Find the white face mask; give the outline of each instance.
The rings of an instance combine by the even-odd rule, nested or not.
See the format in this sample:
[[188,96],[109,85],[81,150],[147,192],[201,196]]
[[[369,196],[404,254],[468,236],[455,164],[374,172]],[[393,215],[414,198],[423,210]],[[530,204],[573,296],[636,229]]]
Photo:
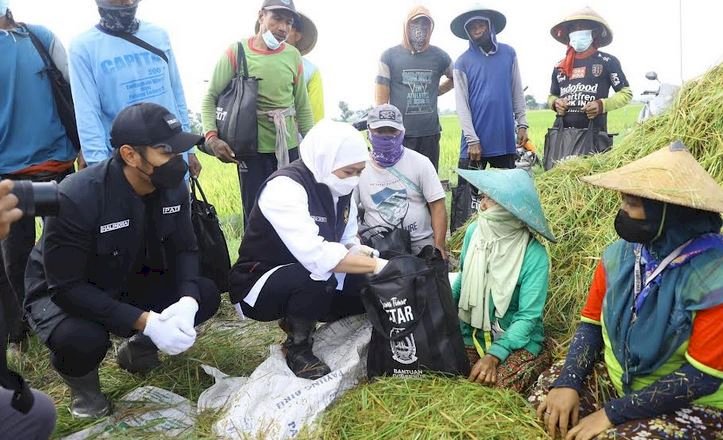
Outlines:
[[358,185],[360,180],[359,176],[354,176],[343,179],[341,179],[334,174],[331,174],[324,178],[322,183],[328,186],[332,194],[337,197],[341,197],[350,194]]
[[271,50],[275,50],[279,48],[283,42],[284,41],[278,41],[271,31],[268,30],[262,34],[262,37],[267,47]]
[[570,46],[578,53],[583,52],[589,49],[593,41],[592,30],[581,30],[569,33]]

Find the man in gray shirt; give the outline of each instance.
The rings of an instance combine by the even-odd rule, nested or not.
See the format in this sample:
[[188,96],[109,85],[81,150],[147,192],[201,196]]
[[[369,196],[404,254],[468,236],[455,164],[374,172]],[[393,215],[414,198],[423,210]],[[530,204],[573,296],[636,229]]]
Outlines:
[[[405,23],[403,43],[385,51],[382,55],[376,80],[375,97],[376,105],[389,103],[400,109],[403,114],[406,132],[404,142],[406,148],[416,151],[428,158],[438,170],[440,132],[441,128],[439,121],[437,106],[437,97],[453,89],[453,67],[451,58],[445,51],[429,44],[434,24],[429,12],[425,7],[417,6],[411,10]],[[440,79],[443,76],[447,77],[440,86]]]
[[403,140],[405,135],[402,115],[398,108],[388,104],[384,104],[371,110],[368,117],[369,137],[372,147],[370,160],[360,176],[359,184],[355,192],[355,199],[361,206],[363,213],[361,229],[378,226],[406,229],[410,234],[412,251],[416,256],[424,246],[431,245],[439,249],[446,259],[446,245],[447,213],[445,203],[445,193],[440,181],[431,163],[423,155],[403,147]]

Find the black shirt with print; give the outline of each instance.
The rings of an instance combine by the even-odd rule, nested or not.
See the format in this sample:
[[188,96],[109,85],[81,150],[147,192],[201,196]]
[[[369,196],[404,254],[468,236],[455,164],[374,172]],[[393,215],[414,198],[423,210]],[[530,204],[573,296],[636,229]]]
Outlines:
[[[550,94],[567,99],[569,107],[563,119],[565,127],[588,128],[589,121],[582,109],[587,103],[599,99],[607,98],[611,86],[616,93],[629,85],[617,58],[609,54],[598,51],[588,57],[575,60],[571,78],[567,77],[559,68],[555,67],[552,73]],[[594,119],[594,126],[603,131],[607,131],[607,115],[603,113]]]

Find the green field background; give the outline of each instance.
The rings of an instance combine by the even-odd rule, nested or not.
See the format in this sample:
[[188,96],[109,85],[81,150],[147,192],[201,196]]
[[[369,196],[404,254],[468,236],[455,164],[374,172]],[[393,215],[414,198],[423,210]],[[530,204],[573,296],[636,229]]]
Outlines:
[[[203,169],[200,180],[204,190],[209,200],[216,208],[222,223],[225,234],[234,260],[243,230],[243,222],[241,214],[241,201],[239,193],[239,186],[235,166],[228,164],[224,164],[210,156],[199,152],[199,157],[203,165]],[[453,184],[457,181],[454,173],[458,160],[461,131],[457,115],[446,115],[441,117],[442,133],[441,140],[439,174],[441,180],[450,180]],[[534,110],[527,113],[529,127],[528,134],[533,144],[541,152],[544,142],[544,136],[554,120],[554,112],[547,110]],[[635,124],[642,105],[629,105],[608,115],[608,124],[609,132],[621,135]],[[616,140],[621,138],[617,135]]]

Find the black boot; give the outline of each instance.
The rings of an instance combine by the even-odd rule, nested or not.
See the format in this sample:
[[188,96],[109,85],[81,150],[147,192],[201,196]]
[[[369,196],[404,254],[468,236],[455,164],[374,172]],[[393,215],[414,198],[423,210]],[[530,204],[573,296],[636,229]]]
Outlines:
[[315,380],[320,378],[331,372],[330,368],[326,364],[313,354],[312,349],[312,333],[315,328],[316,322],[310,320],[288,317],[279,321],[279,326],[287,333],[287,339],[283,345],[283,350],[286,357],[287,364],[293,373],[298,377],[306,379]]
[[119,367],[131,373],[140,374],[146,373],[157,367],[161,364],[158,354],[158,349],[148,336],[138,333],[123,342],[119,348],[117,354],[117,362]]
[[71,390],[71,412],[74,417],[85,419],[98,418],[106,416],[111,413],[111,403],[101,391],[99,377],[97,368],[84,376],[80,377],[72,377],[60,374],[61,377]]

